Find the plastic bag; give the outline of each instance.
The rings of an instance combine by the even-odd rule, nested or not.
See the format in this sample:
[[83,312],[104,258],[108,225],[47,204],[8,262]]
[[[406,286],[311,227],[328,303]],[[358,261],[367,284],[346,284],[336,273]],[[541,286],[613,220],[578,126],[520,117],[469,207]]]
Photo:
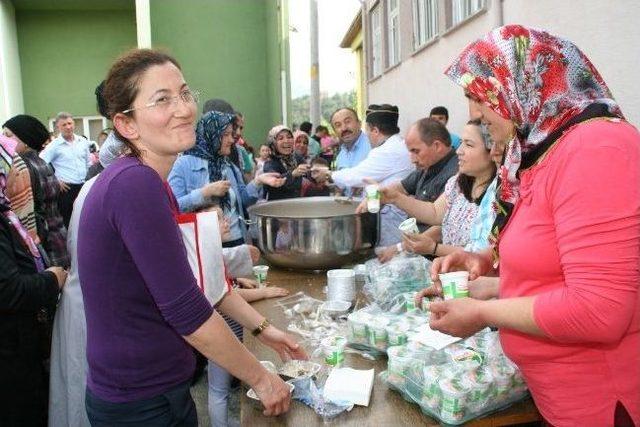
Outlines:
[[[406,296],[416,292],[430,285],[429,271],[431,262],[422,256],[406,254],[395,257],[386,263],[382,264],[376,259],[368,261],[365,265],[367,269],[367,279],[363,289],[369,300],[384,310],[398,312],[399,301],[407,302]],[[404,300],[399,296],[405,295]]]
[[381,374],[390,387],[402,393],[404,397],[420,405],[423,412],[448,424],[461,424],[505,407],[528,396],[526,385],[518,369],[503,353],[498,340],[497,332],[483,331],[459,343],[452,344],[441,350],[435,350],[423,345],[412,342],[406,345],[388,348],[388,370]]

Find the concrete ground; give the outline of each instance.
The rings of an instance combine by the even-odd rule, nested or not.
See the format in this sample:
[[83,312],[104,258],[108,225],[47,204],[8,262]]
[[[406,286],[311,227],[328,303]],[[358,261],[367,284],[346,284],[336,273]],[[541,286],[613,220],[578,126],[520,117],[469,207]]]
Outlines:
[[[207,396],[208,384],[206,370],[197,383],[191,387],[191,393],[196,405],[198,417],[198,425],[201,427],[206,427],[211,426],[207,404]],[[241,387],[238,387],[234,390],[232,390],[229,402],[229,426],[240,426],[240,397]]]

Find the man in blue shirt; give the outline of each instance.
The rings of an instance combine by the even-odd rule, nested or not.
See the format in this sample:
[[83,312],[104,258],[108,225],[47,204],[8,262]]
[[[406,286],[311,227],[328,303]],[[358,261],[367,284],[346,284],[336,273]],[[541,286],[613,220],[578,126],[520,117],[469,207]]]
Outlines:
[[[365,132],[362,131],[361,124],[356,112],[352,108],[344,107],[334,112],[330,118],[331,124],[337,137],[340,139],[340,150],[336,160],[336,170],[354,167],[367,157],[371,148],[369,140]],[[351,195],[351,189],[347,188],[345,192],[346,195]]]
[[55,118],[55,125],[59,132],[59,136],[52,141],[40,154],[41,158],[53,167],[60,186],[60,192],[58,203],[65,227],[68,227],[74,202],[85,180],[90,164],[90,141],[74,133],[75,125],[72,114],[61,112]]
[[[449,119],[449,116],[447,108],[443,106],[437,106],[430,111],[429,118],[435,120],[439,122],[446,127]],[[461,139],[458,135],[451,132],[449,132],[451,139],[451,145],[455,151],[460,146]]]

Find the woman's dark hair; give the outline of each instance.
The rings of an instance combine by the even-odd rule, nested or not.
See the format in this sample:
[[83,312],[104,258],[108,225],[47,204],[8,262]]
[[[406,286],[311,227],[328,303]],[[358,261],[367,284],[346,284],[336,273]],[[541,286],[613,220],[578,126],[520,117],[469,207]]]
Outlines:
[[[474,183],[476,178],[462,173],[458,174],[457,183],[460,189],[464,196],[468,201],[479,205],[486,192],[488,185],[495,177],[497,172],[495,164],[491,161],[493,170],[492,172],[491,179],[487,182],[484,190],[480,196],[474,199],[472,196],[472,191]],[[481,123],[480,119],[475,119],[467,122],[467,125],[472,125],[480,127]],[[490,150],[485,147],[488,153]]]
[[[112,65],[105,80],[102,95],[106,104],[106,117],[112,120],[115,115],[132,107],[133,102],[137,96],[141,77],[152,66],[170,63],[181,69],[176,59],[164,52],[151,49],[133,49],[119,57]],[[132,143],[121,135],[115,128],[116,136],[124,142],[132,156],[140,157],[140,150]]]

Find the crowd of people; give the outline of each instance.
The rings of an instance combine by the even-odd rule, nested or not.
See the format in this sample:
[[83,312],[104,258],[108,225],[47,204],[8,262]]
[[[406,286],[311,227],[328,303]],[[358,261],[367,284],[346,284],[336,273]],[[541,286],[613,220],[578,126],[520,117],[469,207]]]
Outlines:
[[[265,369],[241,343],[245,327],[285,359],[309,357],[293,337],[270,324],[249,302],[286,295],[287,290],[275,287],[258,288],[249,276],[261,253],[252,243],[247,208],[254,204],[291,198],[338,195],[361,200],[365,185],[378,184],[381,196],[379,242],[375,252],[382,263],[407,252],[432,258],[433,285],[418,294],[417,299],[442,295],[437,273],[460,270],[470,271],[470,297],[431,303],[431,327],[456,336],[468,336],[488,326],[500,329],[503,350],[520,368],[540,412],[549,425],[640,425],[640,134],[625,118],[595,67],[573,43],[539,30],[513,25],[498,28],[467,47],[444,73],[462,88],[469,105],[469,119],[458,136],[447,129],[448,109],[437,105],[402,133],[398,126],[400,108],[388,103],[369,105],[362,120],[350,105],[334,111],[326,125],[303,122],[297,130],[277,123],[255,149],[244,137],[245,117],[222,99],[207,100],[198,119],[198,94],[186,83],[179,62],[165,52],[137,48],[116,59],[96,91],[98,111],[114,125],[100,134],[97,144],[75,133],[74,116],[63,112],[55,117],[56,136],[32,115],[18,115],[5,122],[0,140],[0,393],[1,424],[9,426],[126,425],[198,425],[189,386],[207,364],[209,413],[214,426],[228,426],[228,399],[234,377],[250,385],[262,400],[267,417],[288,411],[290,396],[285,382]],[[223,296],[217,300],[202,291],[192,269],[179,226],[183,214],[202,215],[216,211]],[[405,234],[397,226],[408,218],[416,218],[419,234]],[[355,213],[366,213],[368,204],[363,199]]]

